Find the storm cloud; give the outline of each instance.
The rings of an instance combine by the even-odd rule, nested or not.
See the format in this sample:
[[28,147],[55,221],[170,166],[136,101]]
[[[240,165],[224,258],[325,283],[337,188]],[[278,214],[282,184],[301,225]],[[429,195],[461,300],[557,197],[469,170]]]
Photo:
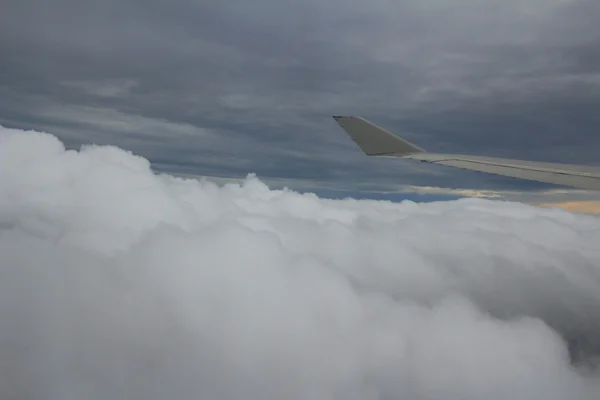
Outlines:
[[600,219],[510,202],[470,199],[426,204],[367,200],[329,200],[288,190],[272,190],[253,175],[240,184],[217,185],[209,180],[194,180],[154,174],[148,160],[112,146],[86,146],[80,151],[68,150],[54,135],[0,128],[0,393],[2,398],[56,399],[273,398],[302,399],[595,399],[600,389],[598,356],[600,352]]
[[114,144],[147,156],[158,170],[179,173],[241,177],[252,171],[263,177],[310,180],[342,187],[366,180],[381,188],[397,184],[470,188],[541,189],[545,186],[503,178],[363,157],[328,116],[335,114],[357,114],[368,117],[432,151],[462,152],[550,161],[597,164],[600,93],[600,28],[596,22],[600,6],[592,0],[539,0],[492,2],[480,0],[443,1],[287,1],[221,2],[193,1],[70,1],[8,0],[0,17],[0,121],[4,126],[51,131],[75,149],[82,143]]

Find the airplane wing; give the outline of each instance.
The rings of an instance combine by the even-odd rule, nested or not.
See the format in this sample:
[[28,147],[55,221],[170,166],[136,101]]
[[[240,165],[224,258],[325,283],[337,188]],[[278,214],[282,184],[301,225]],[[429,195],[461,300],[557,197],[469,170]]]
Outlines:
[[500,175],[591,190],[600,190],[600,167],[554,163],[539,162],[479,156],[431,153],[360,117],[350,116],[333,116],[335,120],[368,156],[380,156],[399,157],[417,160],[423,162]]

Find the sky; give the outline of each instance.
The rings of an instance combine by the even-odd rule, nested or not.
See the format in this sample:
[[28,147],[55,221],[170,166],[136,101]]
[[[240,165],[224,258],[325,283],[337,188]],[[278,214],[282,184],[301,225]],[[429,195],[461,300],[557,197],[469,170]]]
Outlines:
[[348,114],[363,116],[430,151],[597,165],[600,121],[600,2],[593,0],[473,0],[445,1],[339,0],[171,1],[3,0],[0,18],[0,376],[1,399],[303,399],[420,400],[597,399],[600,388],[600,218],[556,208],[592,212],[600,210],[598,194],[401,160],[368,158],[362,154],[330,116]]
[[512,202],[477,198],[432,202],[330,199],[288,189],[274,190],[252,174],[239,182],[221,183],[154,172],[148,159],[114,146],[87,146],[75,151],[52,134],[0,127],[0,362],[0,399],[89,399],[284,399],[437,400],[598,399],[600,382],[600,217]]
[[[600,27],[596,22],[600,4],[593,0],[542,0],[374,1],[308,0],[203,1],[109,0],[99,2],[67,0],[6,0],[0,18],[0,126],[51,132],[72,149],[90,143],[115,145],[150,159],[154,170],[174,174],[243,179],[251,172],[267,182],[284,182],[287,187],[335,190],[352,193],[410,192],[413,187],[446,188],[446,196],[457,197],[453,190],[486,190],[523,193],[523,200],[540,195],[541,203],[572,200],[554,197],[553,186],[393,159],[374,159],[364,156],[330,117],[349,114],[366,117],[428,150],[571,163],[598,165],[600,114]],[[586,199],[596,196],[576,194]]]

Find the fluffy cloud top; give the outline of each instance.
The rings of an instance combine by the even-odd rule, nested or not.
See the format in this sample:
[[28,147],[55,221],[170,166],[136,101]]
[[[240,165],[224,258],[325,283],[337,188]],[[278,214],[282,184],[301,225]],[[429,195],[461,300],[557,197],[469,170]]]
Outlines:
[[80,151],[66,151],[59,139],[47,134],[0,128],[0,397],[8,399],[162,399],[166,398],[257,399],[281,398],[292,399],[596,399],[600,390],[597,356],[600,352],[600,219],[515,203],[475,199],[426,204],[324,199],[287,190],[271,190],[253,175],[242,184],[218,184],[154,174],[148,161],[114,147],[87,146]]

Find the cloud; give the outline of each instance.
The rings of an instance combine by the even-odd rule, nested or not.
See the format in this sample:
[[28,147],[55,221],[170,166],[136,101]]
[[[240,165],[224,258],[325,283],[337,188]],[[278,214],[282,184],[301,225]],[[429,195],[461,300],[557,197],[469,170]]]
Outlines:
[[447,188],[439,187],[415,186],[411,186],[407,188],[408,191],[412,191],[417,193],[428,194],[454,194],[467,197],[488,198],[499,198],[503,197],[502,193],[498,191],[486,190],[460,189]]
[[0,389],[2,398],[131,398],[272,398],[309,399],[322,398],[377,399],[395,398],[462,399],[593,399],[600,389],[598,356],[600,352],[599,218],[508,202],[472,199],[426,204],[364,200],[329,200],[288,190],[271,190],[252,174],[242,183],[218,185],[206,179],[194,180],[153,173],[147,160],[112,146],[86,146],[79,151],[69,150],[53,135],[0,128],[0,354]]
[[[0,124],[52,132],[72,147],[91,142],[117,145],[149,158],[165,172],[242,177],[251,170],[272,178],[309,180],[342,188],[360,179],[382,188],[394,183],[478,189],[535,190],[549,186],[473,173],[366,159],[330,119],[334,113],[360,114],[403,135],[428,150],[573,163],[597,163],[599,98],[598,79],[600,31],[595,19],[600,2],[588,0],[540,0],[492,2],[483,0],[437,1],[372,1],[308,0],[301,3],[259,0],[250,7],[242,1],[210,2],[110,0],[98,4],[58,0],[49,5],[38,0],[10,1],[0,17],[0,45],[4,55],[0,60]],[[126,135],[116,135],[106,116],[148,123]],[[208,142],[199,134],[172,141],[173,131],[213,131],[220,139]],[[81,122],[82,110],[97,111],[97,117]]]
[[115,81],[108,81],[91,83],[87,82],[63,82],[63,85],[72,87],[76,89],[81,90],[86,93],[95,96],[115,98],[116,97],[122,97],[130,95],[132,90],[137,86],[137,82],[133,80],[117,80]]
[[438,195],[454,195],[462,197],[470,197],[512,201],[537,205],[537,206],[562,208],[574,212],[579,212],[591,214],[596,214],[600,213],[600,194],[598,191],[569,189],[557,189],[525,192],[521,191],[497,190],[481,190],[435,187],[409,186],[403,188],[399,188],[397,192]]

